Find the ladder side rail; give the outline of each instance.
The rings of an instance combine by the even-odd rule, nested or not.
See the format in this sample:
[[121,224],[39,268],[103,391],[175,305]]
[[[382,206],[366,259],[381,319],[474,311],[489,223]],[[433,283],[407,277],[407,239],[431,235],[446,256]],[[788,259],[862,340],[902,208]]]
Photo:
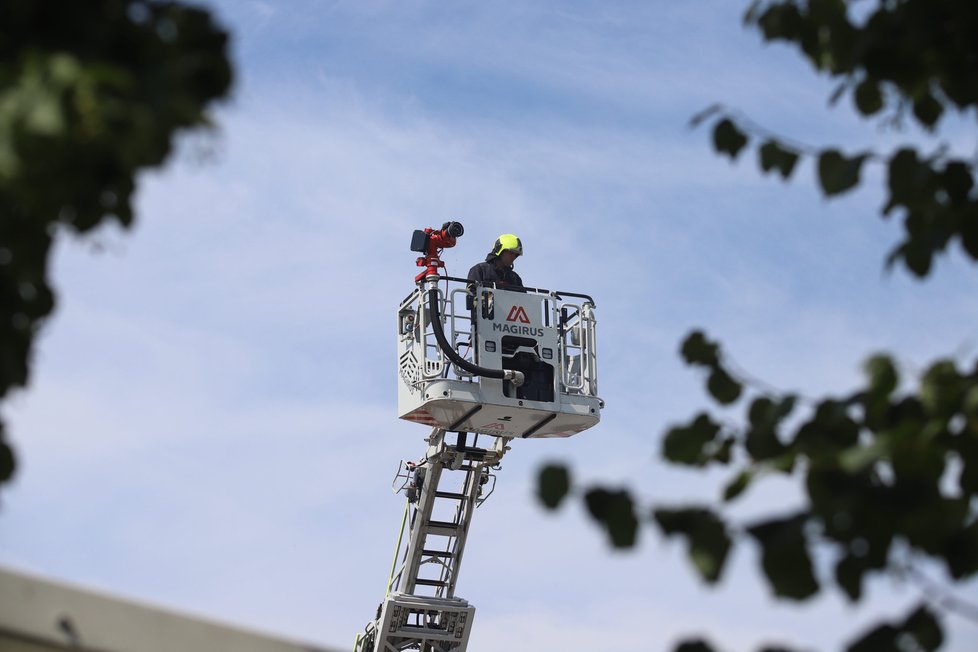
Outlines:
[[[450,310],[449,318],[450,328],[450,342],[455,351],[466,360],[475,363],[475,356],[476,346],[474,325],[471,312],[467,308],[458,309],[458,299],[462,299],[462,306],[465,306],[466,299],[470,296],[466,288],[458,288],[451,291],[447,305]],[[456,365],[450,365],[459,379],[472,379],[475,375],[460,368]],[[465,337],[467,341],[467,354],[463,356],[459,349],[461,337]]]
[[560,327],[558,306],[561,299],[552,291],[548,296],[543,299],[543,307],[544,327],[553,328],[556,333],[556,348],[552,362],[554,366],[553,383],[554,398],[559,402],[561,394],[564,390],[563,382],[564,370],[564,362],[562,337]]
[[596,320],[593,314],[591,304],[583,304],[582,309],[582,380],[586,381],[585,392],[592,396],[597,396],[598,392],[597,385],[597,366],[596,343]]
[[469,479],[475,471],[469,467],[465,472],[463,484],[459,493],[460,498],[454,498],[457,502],[454,512],[454,522],[459,524],[458,534],[449,538],[446,547],[447,556],[445,561],[438,560],[441,566],[439,580],[445,584],[437,589],[437,596],[449,598],[453,597],[455,581],[460,563],[460,553],[464,546],[464,539],[467,533],[467,526],[466,519],[470,518],[466,507],[471,501],[469,489]]
[[426,469],[422,487],[409,536],[404,565],[398,587],[398,592],[413,594],[416,587],[416,580],[420,569],[423,552],[428,535],[427,524],[431,519],[435,501],[435,494],[444,465],[442,461],[435,459],[418,466]]
[[567,304],[568,307],[574,309],[574,315],[570,320],[567,334],[569,347],[573,350],[578,366],[576,370],[576,381],[569,384],[569,387],[579,392],[583,392],[585,387],[583,369],[585,362],[584,357],[584,337],[582,329],[582,307],[577,304]]
[[463,492],[465,498],[461,500],[457,508],[456,521],[460,523],[459,535],[453,540],[451,572],[447,578],[447,583],[445,596],[449,598],[454,597],[454,593],[465,547],[470,527],[476,506],[481,479],[485,463],[481,462],[473,465],[467,472]]
[[[414,528],[414,524],[418,522],[419,504],[419,500],[414,503],[410,505],[410,513],[407,526],[408,532],[408,536],[402,543],[398,550],[397,555],[401,557],[401,563],[388,587],[388,595],[399,588],[400,584],[400,579],[405,576],[409,556],[411,539]],[[400,553],[403,548],[403,554]]]
[[[421,341],[421,350],[422,382],[441,377],[446,364],[446,358],[435,337],[431,321],[431,316],[428,312],[428,301],[421,300],[418,307],[420,324],[422,330]],[[440,290],[436,288],[440,298],[439,312],[444,316],[444,297]]]
[[560,301],[558,297],[554,297],[554,308],[553,323],[557,331],[557,346],[556,355],[557,373],[555,374],[558,378],[557,396],[566,392],[565,376],[567,372],[568,360],[566,349],[564,326],[560,320]]
[[391,592],[398,584],[404,568],[403,558],[400,565],[401,566],[397,566],[398,560],[401,556],[401,549],[406,547],[406,543],[404,537],[405,526],[408,526],[414,520],[411,517],[412,507],[407,500],[405,506],[405,511],[402,517],[402,522],[395,550],[394,559],[389,579],[385,596],[389,596]]
[[444,598],[452,598],[461,563],[461,558],[473,512],[475,493],[471,488],[479,486],[473,479],[481,476],[483,463],[474,463],[463,467],[464,477],[458,496],[444,497],[443,500],[457,500],[453,515],[453,522],[457,524],[455,535],[447,537],[445,557],[432,556],[431,561],[439,564],[439,581],[444,583],[436,588],[436,596]]
[[[570,392],[580,393],[585,391],[584,372],[585,361],[584,348],[584,335],[582,331],[582,306],[571,303],[562,303],[561,308],[561,316],[563,311],[573,309],[576,313],[562,325],[559,343],[561,349],[560,362],[562,370],[561,379],[564,389]],[[571,362],[576,358],[580,367],[575,370]],[[575,345],[575,332],[577,341]]]

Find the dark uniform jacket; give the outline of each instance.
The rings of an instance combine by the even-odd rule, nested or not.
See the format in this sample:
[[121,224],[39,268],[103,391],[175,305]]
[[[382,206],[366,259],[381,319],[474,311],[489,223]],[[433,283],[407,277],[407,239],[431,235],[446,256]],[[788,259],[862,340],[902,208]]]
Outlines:
[[471,268],[468,274],[468,280],[487,285],[495,283],[497,288],[504,289],[508,289],[523,288],[523,283],[519,275],[510,267],[506,267],[496,264],[497,257],[490,255],[485,262],[479,263]]
[[[468,274],[468,280],[477,283],[490,286],[494,283],[498,288],[511,290],[523,288],[523,283],[520,277],[512,268],[496,264],[498,258],[490,254],[485,262],[479,263],[472,267]],[[474,283],[470,283],[468,290],[469,295],[466,299],[466,307],[472,311],[474,304],[474,299],[477,290]]]

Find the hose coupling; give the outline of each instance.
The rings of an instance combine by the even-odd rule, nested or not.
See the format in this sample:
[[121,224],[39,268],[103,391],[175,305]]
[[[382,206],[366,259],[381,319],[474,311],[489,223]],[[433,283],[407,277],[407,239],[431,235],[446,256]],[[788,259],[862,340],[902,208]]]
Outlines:
[[522,386],[525,381],[525,377],[523,372],[514,370],[504,370],[504,380],[508,380],[516,387]]

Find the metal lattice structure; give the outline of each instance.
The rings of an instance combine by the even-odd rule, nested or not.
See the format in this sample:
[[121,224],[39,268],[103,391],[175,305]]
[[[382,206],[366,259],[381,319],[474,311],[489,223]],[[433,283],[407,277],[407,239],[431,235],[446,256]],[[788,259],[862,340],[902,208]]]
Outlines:
[[[357,638],[353,652],[465,652],[476,608],[454,593],[474,511],[491,494],[500,460],[515,439],[571,436],[597,424],[604,402],[597,395],[594,301],[585,295],[524,288],[515,291],[483,286],[434,274],[430,272],[398,308],[398,417],[432,427],[424,457],[418,462],[400,462],[394,488],[406,494],[407,502],[387,591],[374,619]],[[478,445],[478,436],[489,436],[491,444],[482,449]]]

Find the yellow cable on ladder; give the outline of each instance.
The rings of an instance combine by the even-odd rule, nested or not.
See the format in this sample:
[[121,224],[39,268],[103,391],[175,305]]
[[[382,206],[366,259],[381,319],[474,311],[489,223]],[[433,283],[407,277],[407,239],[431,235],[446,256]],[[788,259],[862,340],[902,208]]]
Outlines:
[[[385,599],[389,597],[391,584],[392,583],[397,563],[398,554],[403,537],[403,534],[406,523],[408,512],[408,507],[410,503],[406,499],[404,513],[402,517],[402,522],[395,549],[394,558],[385,596]],[[360,639],[360,633],[356,637],[354,645],[353,652],[357,652]]]
[[391,585],[393,581],[394,574],[397,564],[398,556],[408,513],[408,508],[410,501],[406,500],[402,522],[396,545],[390,576],[388,582],[385,598],[389,597]]

